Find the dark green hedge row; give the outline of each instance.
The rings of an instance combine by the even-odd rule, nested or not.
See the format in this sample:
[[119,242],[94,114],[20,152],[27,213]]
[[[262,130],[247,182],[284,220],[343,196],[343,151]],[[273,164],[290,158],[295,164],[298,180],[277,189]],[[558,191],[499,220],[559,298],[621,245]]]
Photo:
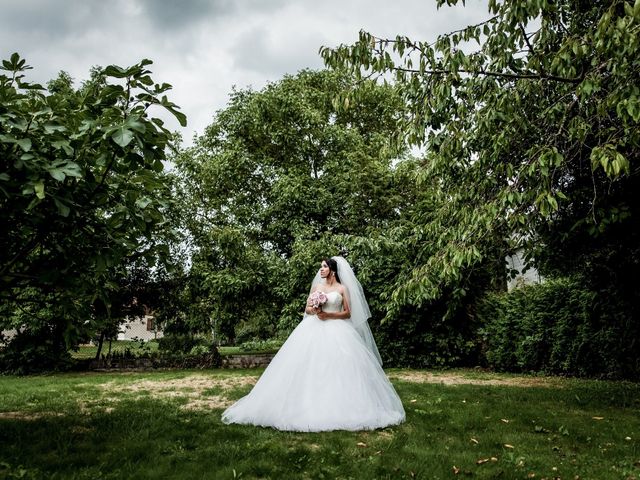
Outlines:
[[621,304],[610,297],[588,290],[579,279],[561,278],[517,289],[507,293],[492,293],[482,299],[477,306],[477,319],[481,327],[479,331],[484,344],[483,354],[489,367],[502,371],[526,372],[530,371],[569,375],[620,378],[640,378],[640,349],[638,343],[640,329],[637,322],[630,321],[627,315],[617,307]]

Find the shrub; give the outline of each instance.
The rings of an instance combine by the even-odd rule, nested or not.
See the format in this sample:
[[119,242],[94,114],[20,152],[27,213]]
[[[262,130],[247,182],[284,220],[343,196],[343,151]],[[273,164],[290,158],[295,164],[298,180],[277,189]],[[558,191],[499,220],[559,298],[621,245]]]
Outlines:
[[209,352],[209,348],[205,345],[196,345],[188,352],[190,356],[191,355],[200,355],[205,354]]
[[491,293],[479,302],[477,312],[478,320],[482,326],[480,333],[484,342],[486,359],[490,367],[503,371],[531,371],[582,376],[637,377],[640,372],[640,354],[633,346],[637,328],[619,319],[614,310],[609,307],[608,299],[599,297],[596,293],[584,287],[583,282],[575,278],[558,278],[536,285],[527,286],[508,293]]
[[275,351],[279,349],[282,345],[282,341],[278,339],[270,339],[268,340],[260,340],[248,341],[243,343],[239,345],[239,349],[245,352],[254,351],[258,352],[265,351]]
[[381,325],[371,324],[377,344],[385,367],[434,368],[468,366],[477,366],[478,350],[469,328],[462,325],[462,317],[444,320],[440,312],[435,313],[428,311],[422,315],[415,313],[400,316],[392,322],[385,323]]
[[184,353],[188,353],[195,347],[199,345],[204,345],[205,343],[204,339],[187,334],[168,334],[158,340],[158,350],[163,352]]
[[70,369],[73,363],[70,355],[62,338],[49,328],[45,327],[39,329],[25,330],[19,333],[5,346],[0,349],[0,372],[21,375],[49,371],[62,371]]

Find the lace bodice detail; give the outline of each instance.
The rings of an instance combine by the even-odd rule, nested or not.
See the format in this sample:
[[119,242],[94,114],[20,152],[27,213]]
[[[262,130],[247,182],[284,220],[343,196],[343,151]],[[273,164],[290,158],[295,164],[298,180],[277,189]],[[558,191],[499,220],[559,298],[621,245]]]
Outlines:
[[326,293],[327,297],[327,302],[322,306],[322,310],[326,312],[338,312],[342,311],[342,296],[339,292],[335,291],[330,292]]

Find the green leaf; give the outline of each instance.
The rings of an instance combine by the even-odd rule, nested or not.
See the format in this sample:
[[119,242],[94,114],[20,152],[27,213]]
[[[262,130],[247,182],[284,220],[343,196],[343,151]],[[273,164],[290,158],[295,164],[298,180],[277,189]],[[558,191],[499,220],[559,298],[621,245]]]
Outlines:
[[172,106],[165,105],[165,108],[172,113],[182,127],[186,127],[187,125],[187,119],[186,115],[181,112],[180,113],[177,109]]
[[26,152],[30,151],[32,147],[32,143],[31,139],[27,138],[23,138],[23,139],[16,140],[16,143],[20,146],[22,150]]
[[50,175],[55,179],[58,181],[64,181],[64,180],[66,176],[64,172],[60,169],[51,169],[53,170],[49,170]]
[[637,96],[633,95],[627,101],[626,108],[627,112],[632,119],[636,122],[640,122],[640,100]]
[[152,201],[150,198],[146,197],[143,197],[136,200],[135,205],[140,208],[143,209],[147,207]]
[[61,132],[66,131],[66,127],[62,125],[56,124],[48,123],[44,125],[44,128],[45,132],[49,134],[57,132]]
[[133,132],[124,126],[119,126],[116,130],[111,137],[114,141],[117,144],[121,147],[124,148],[133,140],[134,136]]
[[144,123],[140,121],[140,117],[136,116],[129,116],[125,122],[125,126],[129,128],[139,132],[140,133],[144,133],[146,129],[146,128]]
[[110,65],[103,70],[104,75],[117,78],[125,78],[129,75],[128,71],[118,66],[114,65]]
[[64,140],[58,140],[51,143],[52,146],[57,149],[61,149],[62,148],[65,152],[69,156],[73,155],[74,151],[69,142],[70,141]]
[[68,162],[60,169],[68,176],[79,178],[83,177],[82,176],[82,172],[79,165],[76,163],[72,162]]
[[54,197],[54,202],[57,208],[60,215],[67,218],[70,212],[70,209],[66,204]]
[[34,190],[37,197],[41,200],[45,198],[44,188],[45,190],[44,184],[42,180],[41,180],[34,184]]

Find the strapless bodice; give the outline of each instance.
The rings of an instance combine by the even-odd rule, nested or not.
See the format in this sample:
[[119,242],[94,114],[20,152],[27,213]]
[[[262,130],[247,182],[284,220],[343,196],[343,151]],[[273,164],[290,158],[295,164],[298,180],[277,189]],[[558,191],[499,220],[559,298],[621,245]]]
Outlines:
[[322,306],[322,310],[326,312],[338,312],[342,311],[342,296],[339,292],[335,291],[330,292],[326,293],[327,299],[326,303]]

